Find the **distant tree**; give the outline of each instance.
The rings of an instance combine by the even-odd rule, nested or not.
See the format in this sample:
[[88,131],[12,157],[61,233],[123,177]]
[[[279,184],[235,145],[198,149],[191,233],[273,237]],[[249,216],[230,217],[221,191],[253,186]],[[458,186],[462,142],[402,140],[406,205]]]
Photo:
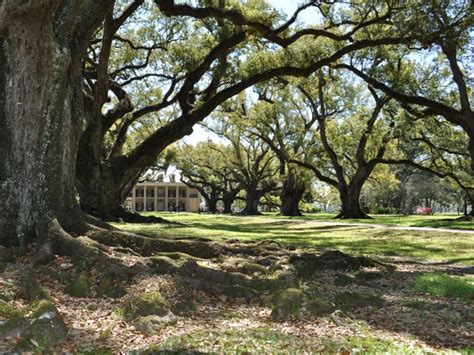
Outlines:
[[398,195],[400,187],[400,183],[395,174],[391,171],[390,166],[384,165],[378,165],[371,175],[361,191],[361,200],[364,207],[370,213],[379,213],[384,214],[397,213],[401,212],[394,205],[394,200]]
[[[305,153],[303,157],[293,158],[289,161],[312,171],[318,179],[336,188],[340,194],[341,208],[340,218],[366,218],[366,214],[361,208],[359,199],[362,188],[374,169],[390,148],[398,133],[394,128],[394,118],[398,108],[389,105],[386,97],[381,96],[372,88],[365,89],[363,85],[353,82],[353,78],[341,75],[337,72],[325,71],[313,76],[308,80],[293,83],[294,121],[299,123],[293,125],[293,129],[299,131],[299,135],[304,136]],[[372,106],[367,105],[368,100],[373,102]]]
[[[474,197],[474,179],[470,166],[470,154],[464,150],[468,137],[466,133],[438,116],[427,117],[417,112],[403,115],[399,122],[400,128],[403,133],[403,139],[399,139],[397,148],[400,153],[397,158],[383,158],[382,162],[388,164],[398,164],[392,168],[401,182],[400,194],[395,201],[403,214],[413,213],[415,206],[409,200],[409,193],[407,189],[411,180],[420,174],[426,173],[430,176],[434,176],[436,181],[444,179],[442,186],[456,185],[455,190],[462,190],[471,204]],[[444,189],[449,192],[453,189]],[[451,196],[446,198],[451,201]],[[438,200],[444,199],[438,196]]]
[[229,163],[233,157],[231,148],[227,145],[214,143],[210,141],[198,143],[196,146],[185,145],[181,145],[177,151],[174,163],[181,172],[183,182],[189,186],[197,188],[205,199],[209,212],[215,213],[217,210],[217,202],[222,199],[224,206],[224,213],[232,213],[232,205],[241,190],[240,183],[235,180],[232,167]]
[[279,166],[279,173],[282,187],[280,194],[280,214],[286,216],[301,216],[300,204],[306,192],[310,187],[312,178],[306,169],[290,162],[291,159],[298,158],[305,154],[305,136],[302,131],[311,127],[307,126],[302,127],[300,121],[294,119],[294,108],[292,101],[291,92],[281,87],[287,84],[286,80],[280,78],[267,84],[259,86],[257,90],[259,101],[253,105],[246,116],[240,118],[248,131],[251,135],[267,144],[277,157]]
[[[245,207],[240,213],[246,215],[255,215],[260,214],[258,207],[260,199],[270,192],[279,190],[277,174],[278,169],[276,156],[265,142],[257,139],[248,134],[242,124],[240,118],[246,115],[248,111],[244,102],[237,100],[231,104],[227,104],[222,112],[219,112],[216,117],[218,117],[210,128],[215,133],[226,139],[230,144],[232,156],[228,163],[231,169],[232,178],[238,182],[245,193]],[[232,105],[236,102],[242,103],[240,105]]]
[[[406,110],[420,117],[440,117],[466,132],[468,138],[463,149],[470,157],[471,175],[474,169],[474,112],[472,88],[473,60],[472,54],[474,17],[474,5],[472,1],[460,0],[451,2],[437,1],[422,2],[418,4],[419,18],[418,39],[421,45],[387,47],[386,50],[369,50],[360,52],[344,63],[338,63],[336,67],[346,69],[356,74],[370,85],[401,103]],[[400,20],[400,25],[409,29],[414,25],[408,17]]]

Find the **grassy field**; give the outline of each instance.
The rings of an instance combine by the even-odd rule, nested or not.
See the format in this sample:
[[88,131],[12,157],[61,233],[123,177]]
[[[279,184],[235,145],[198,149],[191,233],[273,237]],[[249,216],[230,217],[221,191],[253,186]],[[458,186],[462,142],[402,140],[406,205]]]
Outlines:
[[[440,231],[406,230],[374,227],[361,225],[331,225],[331,215],[320,214],[290,219],[277,217],[272,215],[249,217],[183,213],[175,214],[163,213],[158,215],[172,221],[182,223],[173,225],[115,223],[118,228],[143,234],[173,237],[201,237],[222,240],[236,239],[244,241],[272,240],[301,247],[315,247],[321,250],[336,249],[352,253],[386,257],[406,257],[423,261],[458,262],[469,265],[474,265],[474,234]],[[389,225],[420,226],[441,226],[448,217],[444,216],[422,216],[404,217],[384,216],[373,219],[368,222]],[[460,224],[470,223],[456,221],[456,228]]]
[[315,213],[313,214],[307,214],[301,217],[290,217],[278,216],[274,214],[265,214],[265,215],[273,218],[303,220],[326,221],[335,221],[345,223],[381,224],[391,226],[420,227],[459,229],[474,230],[474,222],[470,221],[463,221],[458,219],[462,215],[454,214],[438,214],[426,216],[422,215],[412,215],[408,216],[400,215],[372,215],[370,219],[333,220],[336,214],[332,213]]

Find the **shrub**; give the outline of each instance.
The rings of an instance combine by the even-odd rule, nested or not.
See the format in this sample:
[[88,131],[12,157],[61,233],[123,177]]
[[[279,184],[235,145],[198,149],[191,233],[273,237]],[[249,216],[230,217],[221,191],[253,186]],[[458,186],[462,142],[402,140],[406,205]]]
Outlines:
[[416,213],[420,215],[432,215],[433,213],[433,209],[429,207],[419,207],[416,209]]

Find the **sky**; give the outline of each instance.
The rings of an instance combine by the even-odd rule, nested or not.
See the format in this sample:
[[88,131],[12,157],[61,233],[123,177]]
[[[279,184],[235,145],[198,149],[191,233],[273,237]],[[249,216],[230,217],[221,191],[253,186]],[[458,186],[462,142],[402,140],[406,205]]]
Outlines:
[[[214,141],[221,140],[217,135],[213,133],[208,131],[200,125],[198,124],[193,127],[193,133],[190,135],[182,139],[186,144],[190,144],[194,145],[200,142],[210,139]],[[269,0],[267,1],[277,9],[282,11],[289,16],[291,16],[301,2],[292,0]],[[311,23],[318,14],[316,9],[312,9],[310,8],[300,13],[299,18],[303,23]]]

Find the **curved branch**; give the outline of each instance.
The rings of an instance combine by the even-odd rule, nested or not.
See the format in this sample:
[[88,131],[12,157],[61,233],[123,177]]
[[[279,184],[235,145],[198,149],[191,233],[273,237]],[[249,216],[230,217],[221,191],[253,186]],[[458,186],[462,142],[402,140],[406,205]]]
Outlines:
[[291,159],[290,158],[289,163],[293,163],[300,166],[305,168],[311,170],[319,180],[328,183],[328,184],[337,188],[339,183],[335,180],[322,174],[321,171],[312,164],[296,160],[297,159]]
[[455,124],[463,127],[467,127],[467,122],[461,113],[454,109],[441,103],[421,96],[409,95],[399,92],[383,83],[367,75],[353,66],[345,64],[339,64],[334,66],[336,68],[340,68],[348,70],[352,72],[361,78],[375,88],[384,92],[398,101],[405,104],[412,104],[426,107],[434,113],[444,117],[447,120]]

